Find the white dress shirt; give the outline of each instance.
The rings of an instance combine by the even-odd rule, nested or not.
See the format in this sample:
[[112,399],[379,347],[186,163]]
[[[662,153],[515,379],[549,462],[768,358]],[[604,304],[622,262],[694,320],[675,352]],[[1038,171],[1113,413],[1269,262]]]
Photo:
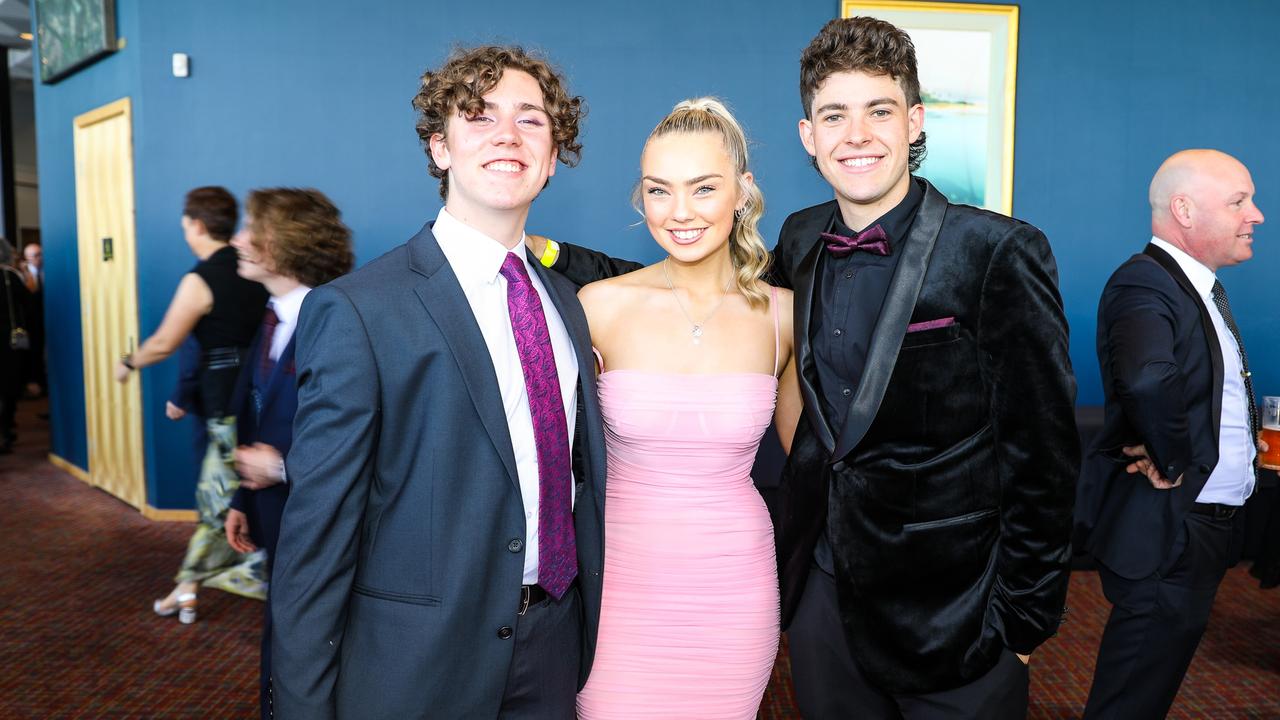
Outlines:
[[269,356],[273,361],[278,360],[291,339],[296,329],[302,303],[312,288],[305,286],[300,286],[280,297],[272,296],[268,302],[269,307],[277,314],[278,323],[273,334]]
[[[539,477],[533,424],[523,373],[508,309],[507,282],[499,271],[509,251],[501,243],[466,225],[441,208],[432,231],[464,292],[492,359],[512,442],[525,518],[524,584],[536,584],[538,577]],[[570,443],[575,431],[578,365],[569,333],[534,268],[529,265],[523,243],[512,251],[523,262],[543,307],[559,378]],[[570,493],[571,503],[575,493],[571,484]]]
[[1212,290],[1217,278],[1213,271],[1177,247],[1157,237],[1153,237],[1151,242],[1172,256],[1199,294],[1212,320],[1223,360],[1223,381],[1218,449],[1219,459],[1197,498],[1197,502],[1242,506],[1254,489],[1256,447],[1250,426],[1248,404],[1254,400],[1246,397],[1241,350],[1212,298]]

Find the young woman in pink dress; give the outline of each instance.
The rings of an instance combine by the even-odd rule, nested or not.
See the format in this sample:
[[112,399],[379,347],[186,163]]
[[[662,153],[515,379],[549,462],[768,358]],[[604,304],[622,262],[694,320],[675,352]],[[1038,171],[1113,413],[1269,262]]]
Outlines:
[[771,674],[779,637],[779,602],[773,534],[768,512],[749,475],[758,446],[775,413],[784,448],[788,448],[801,408],[792,359],[792,292],[771,287],[760,279],[770,259],[756,226],[763,213],[763,199],[748,170],[746,140],[739,124],[718,100],[702,98],[681,103],[652,131],[643,151],[635,200],[652,235],[669,256],[655,265],[583,287],[580,296],[601,361],[599,388],[608,452],[603,606],[593,669],[577,703],[580,718],[754,718]]

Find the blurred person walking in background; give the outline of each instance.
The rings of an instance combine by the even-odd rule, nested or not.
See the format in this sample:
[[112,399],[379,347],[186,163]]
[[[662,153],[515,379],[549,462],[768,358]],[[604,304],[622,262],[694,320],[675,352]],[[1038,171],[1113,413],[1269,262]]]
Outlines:
[[[125,383],[133,371],[167,359],[193,334],[201,348],[198,376],[198,414],[204,416],[209,440],[195,494],[200,523],[191,537],[174,589],[163,599],[154,601],[153,610],[162,617],[177,614],[184,625],[196,621],[197,590],[201,584],[256,599],[266,598],[264,552],[244,556],[229,545],[222,529],[230,501],[239,484],[233,466],[236,443],[235,417],[230,402],[242,362],[259,325],[268,292],[259,284],[237,275],[237,253],[228,243],[237,226],[238,207],[235,198],[222,187],[199,187],[187,193],[182,220],[185,239],[200,262],[183,277],[158,330],[133,353],[119,361],[115,379]],[[167,407],[169,417],[182,416]]]
[[[350,271],[354,263],[350,231],[342,221],[340,212],[322,192],[312,189],[271,188],[252,191],[247,199],[245,227],[230,242],[238,253],[238,273],[244,278],[262,283],[271,295],[258,332],[241,370],[231,406],[237,413],[238,448],[235,457],[241,483],[233,498],[225,523],[226,539],[235,550],[249,554],[261,548],[267,553],[268,577],[280,529],[280,520],[290,491],[283,459],[292,446],[294,417],[298,406],[294,334],[303,301],[311,289]],[[269,689],[271,609],[269,596],[264,616],[260,682],[261,717],[272,717]]]

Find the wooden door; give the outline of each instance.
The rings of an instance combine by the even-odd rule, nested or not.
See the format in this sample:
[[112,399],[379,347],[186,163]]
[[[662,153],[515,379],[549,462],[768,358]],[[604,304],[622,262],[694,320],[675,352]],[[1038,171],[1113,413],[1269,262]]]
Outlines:
[[89,478],[92,484],[141,509],[146,501],[141,420],[141,395],[137,374],[124,384],[114,381],[113,370],[120,357],[136,348],[138,336],[134,187],[130,100],[125,98],[74,118],[75,174]]

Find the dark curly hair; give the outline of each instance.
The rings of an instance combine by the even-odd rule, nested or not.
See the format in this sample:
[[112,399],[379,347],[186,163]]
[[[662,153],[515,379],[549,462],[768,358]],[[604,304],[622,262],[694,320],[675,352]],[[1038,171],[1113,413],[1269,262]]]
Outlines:
[[350,229],[342,222],[340,211],[323,193],[316,189],[280,188],[251,190],[245,207],[252,227],[252,242],[255,248],[266,256],[273,272],[293,278],[310,287],[321,285],[349,272],[354,264]]
[[[812,103],[820,85],[832,75],[843,72],[859,72],[875,75],[888,75],[900,85],[909,107],[922,103],[914,44],[907,33],[890,23],[872,17],[855,17],[830,20],[801,54],[800,92],[805,118],[811,119]],[[926,135],[922,130],[919,138],[910,145],[908,164],[912,173],[918,169],[926,154]]]
[[484,110],[483,95],[493,89],[500,81],[505,70],[512,69],[526,72],[538,82],[550,120],[552,140],[557,150],[559,161],[571,167],[577,164],[583,147],[577,141],[580,122],[585,115],[582,97],[569,95],[562,78],[545,59],[532,55],[519,46],[481,46],[469,49],[459,48],[454,50],[439,71],[428,70],[422,75],[420,89],[411,102],[418,114],[416,131],[428,157],[430,174],[441,181],[440,196],[447,199],[448,185],[447,172],[439,167],[431,155],[429,144],[435,134],[445,135],[449,118],[458,112],[471,116]]
[[238,205],[234,195],[221,186],[204,186],[192,189],[185,197],[183,213],[188,218],[202,222],[211,238],[221,242],[228,242],[235,232],[238,220]]

